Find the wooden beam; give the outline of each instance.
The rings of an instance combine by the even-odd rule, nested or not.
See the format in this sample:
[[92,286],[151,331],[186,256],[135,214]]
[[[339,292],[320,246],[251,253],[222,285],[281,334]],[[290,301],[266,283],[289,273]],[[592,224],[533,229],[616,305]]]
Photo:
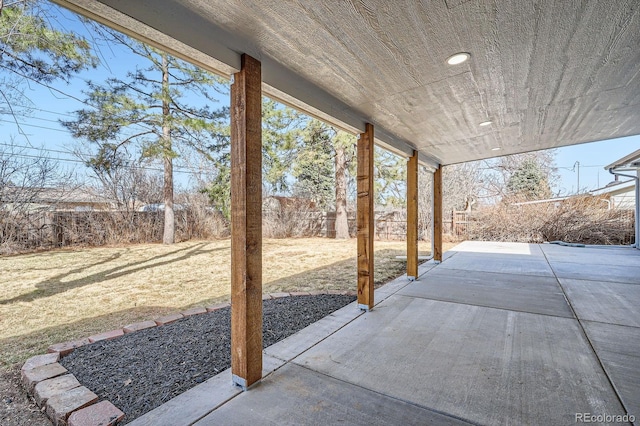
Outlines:
[[413,154],[409,159],[407,163],[407,230],[406,234],[407,248],[407,276],[411,278],[416,279],[418,275],[418,154],[415,150]]
[[433,216],[434,236],[434,261],[441,262],[443,255],[443,226],[442,181],[442,167],[438,167],[434,173],[433,178],[433,187],[434,195],[433,193],[434,212]]
[[261,63],[248,55],[241,55],[241,71],[234,75],[234,82],[231,87],[231,288],[231,358],[233,383],[245,389],[261,379],[262,375],[262,172]]
[[373,248],[374,234],[374,189],[373,174],[374,152],[374,128],[372,124],[366,123],[365,132],[361,134],[357,144],[357,254],[358,276],[358,306],[364,310],[371,310],[374,305],[374,252]]

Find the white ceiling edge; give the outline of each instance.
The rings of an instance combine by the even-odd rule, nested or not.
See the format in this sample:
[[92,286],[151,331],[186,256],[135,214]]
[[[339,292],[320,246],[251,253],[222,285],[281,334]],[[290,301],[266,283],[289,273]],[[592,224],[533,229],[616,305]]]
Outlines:
[[[362,116],[345,104],[269,58],[255,57],[261,61],[263,88],[264,94],[284,104],[354,135],[364,132],[366,123],[374,124],[374,142],[379,146],[402,157],[407,158],[413,155],[415,148],[412,144],[399,138]],[[210,36],[196,41],[190,46],[176,40],[177,39],[147,25],[96,0],[51,0],[74,12],[117,30],[152,46],[166,51],[170,54],[223,77],[229,78],[240,70],[241,54],[232,50],[216,41],[217,37]],[[440,166],[440,160],[419,151],[419,163],[432,172]]]

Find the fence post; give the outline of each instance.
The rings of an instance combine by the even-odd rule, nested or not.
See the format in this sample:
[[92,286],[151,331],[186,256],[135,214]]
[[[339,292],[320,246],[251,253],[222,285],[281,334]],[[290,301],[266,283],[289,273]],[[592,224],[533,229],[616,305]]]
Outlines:
[[63,226],[61,223],[61,215],[58,213],[54,213],[53,218],[53,226],[55,234],[55,238],[54,243],[56,247],[62,247],[64,239],[64,235]]
[[451,230],[451,234],[454,236],[458,236],[456,220],[456,212],[454,208],[452,211]]

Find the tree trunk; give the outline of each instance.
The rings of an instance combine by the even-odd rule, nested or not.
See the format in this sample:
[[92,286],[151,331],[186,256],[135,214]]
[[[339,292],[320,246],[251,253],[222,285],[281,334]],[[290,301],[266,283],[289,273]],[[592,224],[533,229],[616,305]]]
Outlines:
[[164,221],[163,244],[173,244],[175,241],[175,231],[173,182],[172,145],[169,121],[170,110],[169,101],[169,78],[168,61],[167,56],[163,53],[162,60],[163,118],[162,137],[164,172],[163,197],[164,199]]
[[335,239],[347,239],[350,237],[349,232],[347,209],[347,180],[346,171],[347,167],[346,160],[345,148],[343,147],[336,146],[335,165],[335,192],[336,206],[335,229]]

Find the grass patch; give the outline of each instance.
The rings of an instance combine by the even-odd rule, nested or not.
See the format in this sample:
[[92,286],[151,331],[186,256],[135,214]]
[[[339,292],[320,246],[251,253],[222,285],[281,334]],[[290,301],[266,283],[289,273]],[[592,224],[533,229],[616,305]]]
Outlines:
[[[62,250],[4,257],[0,257],[0,274],[2,278],[2,297],[0,301],[0,364],[5,367],[45,351],[50,344],[76,339],[123,326],[129,323],[150,319],[191,307],[228,301],[230,296],[230,240],[192,241],[168,246],[158,244]],[[263,246],[263,288],[265,292],[323,290],[347,290],[356,288],[356,241],[313,238],[297,239],[265,240]],[[405,242],[375,241],[375,282],[381,284],[404,273],[406,262],[395,260],[396,255],[405,254]],[[420,255],[428,254],[430,244],[420,243]]]

